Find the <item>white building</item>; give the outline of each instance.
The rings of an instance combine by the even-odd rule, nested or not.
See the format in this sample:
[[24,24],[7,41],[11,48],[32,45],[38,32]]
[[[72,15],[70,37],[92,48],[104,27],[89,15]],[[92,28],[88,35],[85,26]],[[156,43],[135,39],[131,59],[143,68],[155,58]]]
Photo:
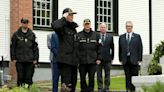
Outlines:
[[[39,47],[40,51],[40,57],[39,62],[45,64],[49,64],[49,51],[47,48],[47,34],[48,34],[52,31],[51,27],[51,23],[52,21],[62,17],[62,12],[64,8],[72,8],[72,10],[77,12],[77,13],[74,17],[74,21],[78,23],[79,25],[80,26],[76,29],[80,32],[83,28],[83,20],[88,17],[91,21],[91,23],[93,30],[97,31],[97,25],[102,22],[106,22],[108,25],[108,32],[112,33],[114,37],[115,51],[115,55],[113,63],[115,65],[119,65],[118,56],[118,41],[119,35],[120,35],[126,32],[125,27],[125,21],[129,20],[133,21],[133,26],[134,24],[133,31],[136,33],[140,34],[142,39],[143,45],[143,55],[147,55],[151,54],[154,49],[155,45],[164,39],[163,37],[164,25],[164,0],[33,0],[31,9],[33,10],[33,15],[31,12],[31,15],[33,18],[30,23],[32,23],[32,26],[35,33],[38,38]],[[12,4],[10,0],[0,0],[0,56],[4,56],[4,61],[10,61],[10,34],[13,30],[10,30],[11,25],[13,25],[10,19],[12,15],[10,14],[11,10],[10,5]],[[24,2],[28,2],[31,0],[24,0]],[[22,15],[18,18],[23,17]],[[22,6],[25,7],[27,6]]]
[[10,59],[10,48],[9,50],[10,44],[10,0],[0,0],[0,62],[2,58],[2,56],[3,56],[5,60],[9,61]]

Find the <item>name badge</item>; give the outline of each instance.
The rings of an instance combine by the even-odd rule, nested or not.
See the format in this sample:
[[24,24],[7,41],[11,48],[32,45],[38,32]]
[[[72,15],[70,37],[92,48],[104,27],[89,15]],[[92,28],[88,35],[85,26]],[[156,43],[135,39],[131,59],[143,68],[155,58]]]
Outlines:
[[102,40],[100,38],[98,42],[99,42],[100,45],[102,42]]
[[29,39],[25,38],[25,42],[29,41],[27,40]]

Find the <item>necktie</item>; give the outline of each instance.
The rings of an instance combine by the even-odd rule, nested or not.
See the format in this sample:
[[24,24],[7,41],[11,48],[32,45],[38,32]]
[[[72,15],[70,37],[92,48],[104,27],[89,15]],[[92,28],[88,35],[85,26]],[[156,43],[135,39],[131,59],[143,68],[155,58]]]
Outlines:
[[129,46],[130,40],[130,34],[128,33],[127,42]]
[[103,44],[105,40],[104,35],[103,33],[102,35],[102,44]]
[[130,38],[130,34],[128,32],[127,41],[127,56],[131,55],[130,54],[129,49]]

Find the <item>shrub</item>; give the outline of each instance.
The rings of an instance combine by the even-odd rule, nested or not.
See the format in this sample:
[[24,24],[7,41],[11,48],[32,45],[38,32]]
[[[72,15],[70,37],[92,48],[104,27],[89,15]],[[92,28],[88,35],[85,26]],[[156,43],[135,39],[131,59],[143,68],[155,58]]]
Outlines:
[[28,90],[28,92],[41,92],[41,91],[36,85],[32,85]]
[[157,75],[162,74],[162,69],[161,65],[154,60],[153,60],[149,63],[148,70],[149,75]]
[[151,61],[148,66],[148,71],[149,75],[154,75],[161,74],[162,73],[162,69],[160,65],[159,64],[160,56],[161,58],[164,54],[164,41],[162,41],[158,44],[157,45],[155,49],[155,53],[154,51],[153,56],[151,60]]
[[39,88],[35,85],[34,84],[28,88],[28,85],[27,85],[20,87],[15,87],[11,89],[8,88],[7,85],[4,85],[0,90],[0,92],[41,92]]
[[9,92],[9,87],[8,89],[7,85],[6,85],[2,86],[2,88],[0,90],[0,92]]
[[164,92],[164,83],[162,83],[158,81],[159,82],[157,82],[151,86],[149,87],[143,86],[142,88],[143,92]]

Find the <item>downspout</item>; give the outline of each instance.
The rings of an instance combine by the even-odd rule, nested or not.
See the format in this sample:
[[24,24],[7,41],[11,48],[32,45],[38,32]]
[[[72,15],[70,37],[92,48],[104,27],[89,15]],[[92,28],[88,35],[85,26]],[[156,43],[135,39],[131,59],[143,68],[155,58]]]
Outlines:
[[149,54],[152,54],[152,0],[149,0]]

